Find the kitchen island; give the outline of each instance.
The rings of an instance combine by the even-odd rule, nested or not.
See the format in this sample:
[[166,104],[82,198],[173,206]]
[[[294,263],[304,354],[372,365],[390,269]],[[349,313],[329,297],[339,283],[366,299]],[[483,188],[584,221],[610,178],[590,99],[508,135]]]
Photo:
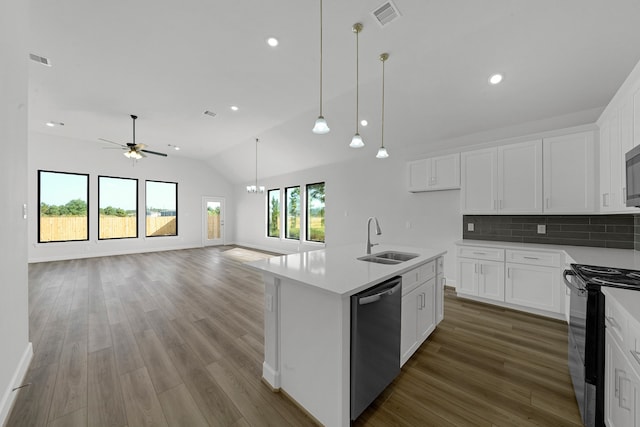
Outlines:
[[365,253],[365,245],[353,245],[293,254],[252,262],[246,265],[261,271],[265,285],[265,306],[263,379],[275,390],[282,390],[325,426],[350,426],[350,296],[394,277],[403,275],[403,289],[405,285],[405,278],[415,276],[417,283],[424,266],[429,265],[435,271],[435,261],[447,252],[435,249],[385,245],[375,246],[374,254],[389,251],[412,253],[418,257],[396,264],[383,264],[359,260]]

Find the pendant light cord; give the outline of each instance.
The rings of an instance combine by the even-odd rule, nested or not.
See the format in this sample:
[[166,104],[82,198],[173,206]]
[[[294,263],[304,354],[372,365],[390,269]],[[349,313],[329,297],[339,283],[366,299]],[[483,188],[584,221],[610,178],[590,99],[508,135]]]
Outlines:
[[323,116],[322,108],[323,104],[323,2],[324,1],[320,0],[320,98],[320,116]]
[[358,28],[356,31],[356,134],[360,133],[359,132],[359,34],[360,30]]
[[385,148],[384,147],[384,127],[385,105],[385,64],[386,58],[382,57],[381,56],[382,64],[382,105],[381,126],[382,126],[381,131],[381,147]]
[[256,138],[256,147],[255,166],[255,181],[256,191],[258,188],[257,183],[257,179],[258,161],[258,138]]

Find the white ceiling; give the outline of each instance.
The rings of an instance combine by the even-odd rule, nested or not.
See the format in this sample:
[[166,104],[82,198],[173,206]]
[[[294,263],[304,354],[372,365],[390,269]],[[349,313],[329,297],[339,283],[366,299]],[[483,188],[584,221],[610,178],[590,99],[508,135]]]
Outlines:
[[[52,67],[30,63],[30,129],[99,144],[98,137],[123,142],[131,141],[131,114],[138,114],[136,141],[155,151],[205,160],[236,183],[254,180],[254,142],[260,137],[260,176],[271,176],[355,157],[374,156],[380,142],[381,52],[391,54],[385,66],[385,143],[391,155],[410,148],[429,152],[429,145],[448,139],[559,117],[554,123],[561,128],[593,122],[640,58],[640,0],[393,0],[403,16],[382,29],[370,15],[384,0],[324,0],[324,114],[332,130],[321,136],[310,133],[319,108],[319,0],[136,1],[30,0],[31,31],[30,52],[50,58]],[[355,37],[350,28],[356,21],[365,25],[360,37],[360,116],[371,124],[360,131],[368,145],[361,151],[347,148],[355,127]],[[492,87],[486,81],[494,71],[506,74],[503,84]],[[275,35],[280,41],[278,48],[267,47],[265,39]],[[45,121],[65,122],[63,127],[48,128]],[[182,147],[181,152],[169,151],[168,143]],[[215,118],[202,115],[206,109],[218,113]],[[141,161],[167,161],[153,155]],[[230,105],[239,105],[240,111],[230,111]],[[104,155],[121,156],[119,152],[111,151]]]

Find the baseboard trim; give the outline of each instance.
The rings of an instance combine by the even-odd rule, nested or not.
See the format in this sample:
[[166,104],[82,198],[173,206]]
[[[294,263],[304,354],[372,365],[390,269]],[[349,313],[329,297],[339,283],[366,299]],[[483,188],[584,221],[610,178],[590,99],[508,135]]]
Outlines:
[[18,392],[15,388],[20,386],[23,382],[33,357],[33,347],[31,342],[29,342],[22,356],[9,384],[4,392],[0,401],[0,425],[5,426],[15,402]]

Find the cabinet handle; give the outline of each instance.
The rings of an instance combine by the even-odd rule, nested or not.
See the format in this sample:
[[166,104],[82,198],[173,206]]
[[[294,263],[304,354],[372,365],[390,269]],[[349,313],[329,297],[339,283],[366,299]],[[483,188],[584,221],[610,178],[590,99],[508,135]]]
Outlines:
[[422,302],[423,300],[423,304],[422,307],[425,308],[426,306],[426,293],[422,293],[423,298]]
[[476,273],[477,275],[478,271],[478,264],[476,263],[474,263],[474,273]]
[[480,264],[480,274],[484,274],[483,271],[483,264]]
[[524,256],[523,258],[526,259],[535,260],[539,260],[539,258],[537,257]]
[[633,350],[630,350],[630,354],[631,354],[638,364],[640,364],[640,353],[637,352]]
[[603,207],[608,207],[609,205],[608,201],[609,199],[609,193],[603,193],[603,199],[602,201]]
[[495,198],[493,201],[493,210],[496,210],[497,212],[497,201]]
[[619,398],[620,394],[620,369],[615,368],[614,371],[615,380],[614,393],[615,397]]
[[626,396],[626,393],[624,393],[623,386],[623,381],[627,382],[631,382],[628,378],[624,377],[625,378],[620,378],[619,391],[619,407],[620,407],[626,410],[630,410],[631,408],[627,406],[627,402],[628,400]]
[[612,328],[616,329],[620,329],[620,327],[615,318],[609,316],[605,316],[605,320],[610,324]]
[[510,278],[510,268],[507,268],[507,278]]
[[503,208],[503,201],[501,198],[499,201],[499,207],[501,211]]
[[545,203],[546,205],[545,207],[548,209],[550,206],[550,200],[547,196]]
[[478,255],[486,255],[486,253],[484,252],[473,252],[473,254]]

